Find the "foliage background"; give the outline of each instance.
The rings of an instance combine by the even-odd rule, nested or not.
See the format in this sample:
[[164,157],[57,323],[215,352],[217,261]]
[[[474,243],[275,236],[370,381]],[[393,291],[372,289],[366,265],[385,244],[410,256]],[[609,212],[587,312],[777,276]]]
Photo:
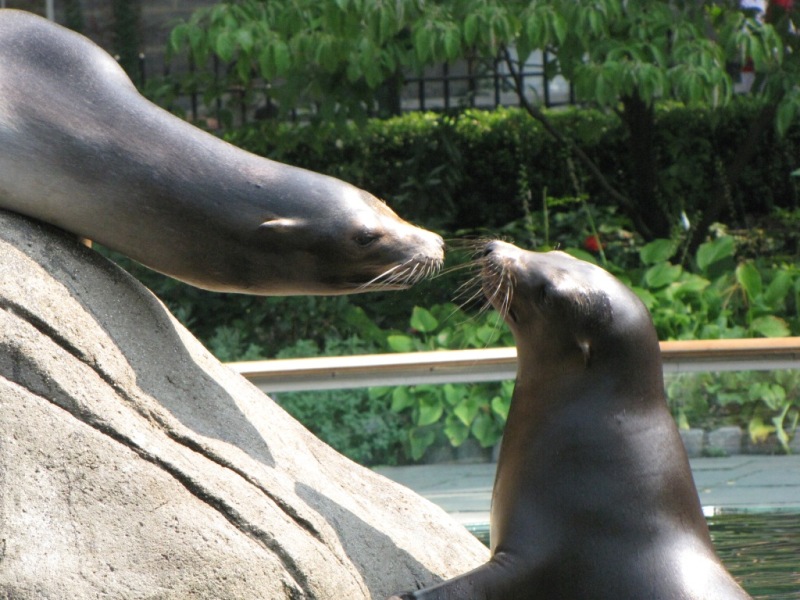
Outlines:
[[[215,59],[229,66],[222,78],[196,70],[187,85],[204,90],[207,104],[224,99],[233,86],[244,100],[256,96],[255,80],[267,82],[270,105],[280,115],[302,115],[301,123],[266,121],[228,132],[229,140],[254,152],[346,179],[383,197],[405,218],[454,237],[500,234],[530,248],[583,248],[582,257],[598,260],[632,286],[649,306],[661,339],[798,333],[797,222],[798,129],[791,125],[800,108],[797,10],[770,10],[760,19],[736,2],[524,0],[446,2],[335,0],[316,2],[236,0],[201,10],[172,32],[172,50],[187,51],[198,66]],[[346,298],[254,299],[209,295],[169,282],[156,282],[162,296],[223,360],[298,352],[305,354],[483,346],[498,342],[503,329],[468,303],[449,305],[459,281],[452,275],[416,288],[413,293]],[[351,394],[331,393],[325,419],[318,404],[302,394],[282,400],[323,437],[367,462],[384,460],[402,446],[406,456],[417,460],[439,439],[457,446],[471,438],[487,448],[497,441],[504,421],[509,388],[416,387]],[[432,63],[472,57],[504,60],[524,110],[412,115],[375,122],[367,115],[397,113],[397,90],[407,72],[421,73]],[[752,379],[678,385],[673,410],[681,425],[731,421],[747,426],[754,440],[775,432],[784,448],[798,416],[796,386],[790,381],[752,384],[749,394],[728,393]],[[547,71],[572,81],[583,107],[551,114],[528,101],[510,47],[522,58],[534,50],[548,51]],[[749,63],[757,77],[748,98],[733,97],[729,69]],[[336,412],[346,403],[358,412],[382,416],[357,428],[336,427],[354,411]],[[375,444],[358,437],[358,431],[370,431]]]
[[[369,121],[366,128],[335,129],[268,123],[233,131],[228,138],[248,149],[346,179],[381,195],[406,218],[439,231],[451,240],[450,264],[469,263],[469,249],[458,251],[457,239],[490,235],[503,237],[528,248],[568,247],[586,259],[598,261],[635,288],[650,308],[661,340],[799,334],[800,281],[797,262],[800,215],[793,176],[798,132],[791,130],[781,138],[765,133],[758,159],[741,175],[742,186],[732,191],[728,220],[741,228],[719,225],[696,253],[687,252],[687,232],[676,226],[672,239],[645,243],[615,207],[594,202],[591,177],[571,177],[563,153],[554,148],[539,125],[515,109],[488,113],[468,111],[458,117],[415,113],[392,119]],[[404,292],[336,297],[261,298],[200,291],[138,268],[138,273],[221,360],[480,347],[512,344],[505,328],[455,291],[473,276],[469,270],[458,270]],[[478,386],[446,386],[344,391],[277,395],[277,399],[319,436],[357,460],[369,464],[425,459],[436,446],[472,442],[488,449],[499,440],[511,391],[508,385],[483,384]],[[797,382],[784,381],[778,390],[764,387],[768,382],[752,374],[672,384],[673,412],[682,426],[740,425],[756,439],[778,432],[788,441],[800,407]],[[743,101],[726,108],[727,119],[709,119],[703,109],[666,105],[657,114],[666,182],[687,214],[693,214],[692,202],[715,184],[715,162],[758,106]],[[567,110],[552,114],[553,122],[594,154],[610,173],[618,172],[620,129],[616,118],[597,111]],[[587,251],[586,240],[599,235],[604,253]],[[754,395],[734,391],[753,388],[761,391]]]

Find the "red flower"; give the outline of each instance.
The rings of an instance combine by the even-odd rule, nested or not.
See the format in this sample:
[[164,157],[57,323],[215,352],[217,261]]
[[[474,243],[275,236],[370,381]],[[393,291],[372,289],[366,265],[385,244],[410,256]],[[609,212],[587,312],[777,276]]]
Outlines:
[[783,10],[788,11],[792,9],[794,0],[770,0],[773,5],[781,7]]
[[585,249],[591,252],[598,252],[602,247],[599,237],[594,235],[590,235],[585,238],[583,245]]

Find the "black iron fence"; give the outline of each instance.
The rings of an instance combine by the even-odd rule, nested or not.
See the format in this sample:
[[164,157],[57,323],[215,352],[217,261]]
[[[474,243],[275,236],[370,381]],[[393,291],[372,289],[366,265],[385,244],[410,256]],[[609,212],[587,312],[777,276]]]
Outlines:
[[[231,66],[222,63],[215,57],[201,70],[191,61],[173,61],[152,60],[140,53],[137,73],[131,74],[135,84],[162,104],[185,113],[193,121],[205,121],[213,128],[247,123],[256,120],[275,117],[277,111],[271,100],[269,83],[257,80],[246,88],[226,87],[224,75]],[[398,113],[412,111],[451,111],[466,108],[492,109],[503,106],[517,106],[521,104],[519,94],[507,64],[503,60],[468,59],[452,64],[445,64],[428,68],[424,74],[407,76],[392,92],[392,98],[383,101],[383,112]],[[521,89],[529,101],[548,107],[575,103],[574,91],[571,85],[560,77],[550,77],[545,67],[548,57],[540,52],[523,64],[511,63],[516,75],[521,80]],[[301,113],[295,111],[292,118],[300,118]],[[162,76],[152,76],[153,72],[161,72]]]

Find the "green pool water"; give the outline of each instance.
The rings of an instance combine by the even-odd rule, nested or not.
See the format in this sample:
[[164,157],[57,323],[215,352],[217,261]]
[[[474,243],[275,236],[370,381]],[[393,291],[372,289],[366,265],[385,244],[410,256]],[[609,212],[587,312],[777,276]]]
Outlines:
[[[800,512],[785,513],[753,512],[744,514],[722,514],[709,517],[708,521],[714,543],[718,554],[729,570],[756,600],[800,600]],[[488,546],[489,538],[488,525],[469,527],[470,531]]]
[[709,517],[708,522],[718,554],[730,571],[754,598],[766,600],[800,600],[800,513],[750,513],[746,514],[726,514]]

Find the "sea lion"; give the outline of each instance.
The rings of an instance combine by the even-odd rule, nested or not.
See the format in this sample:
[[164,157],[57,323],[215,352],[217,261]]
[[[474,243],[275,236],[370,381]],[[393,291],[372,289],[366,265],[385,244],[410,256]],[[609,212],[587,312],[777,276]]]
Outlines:
[[491,557],[488,563],[466,574],[428,588],[398,596],[406,600],[533,600],[537,599],[606,600],[728,600],[749,598],[716,557],[680,436],[666,404],[658,340],[648,310],[631,290],[603,269],[560,252],[533,253],[500,241],[486,245],[481,269],[483,290],[490,303],[501,313],[513,333],[518,353],[517,377],[498,461],[491,508]]
[[0,207],[50,223],[118,251],[155,270],[198,287],[219,291],[268,295],[335,294],[403,288],[436,271],[443,261],[442,237],[404,222],[379,199],[343,181],[262,158],[237,148],[171,114],[142,97],[114,59],[88,39],[25,11],[0,9]]

